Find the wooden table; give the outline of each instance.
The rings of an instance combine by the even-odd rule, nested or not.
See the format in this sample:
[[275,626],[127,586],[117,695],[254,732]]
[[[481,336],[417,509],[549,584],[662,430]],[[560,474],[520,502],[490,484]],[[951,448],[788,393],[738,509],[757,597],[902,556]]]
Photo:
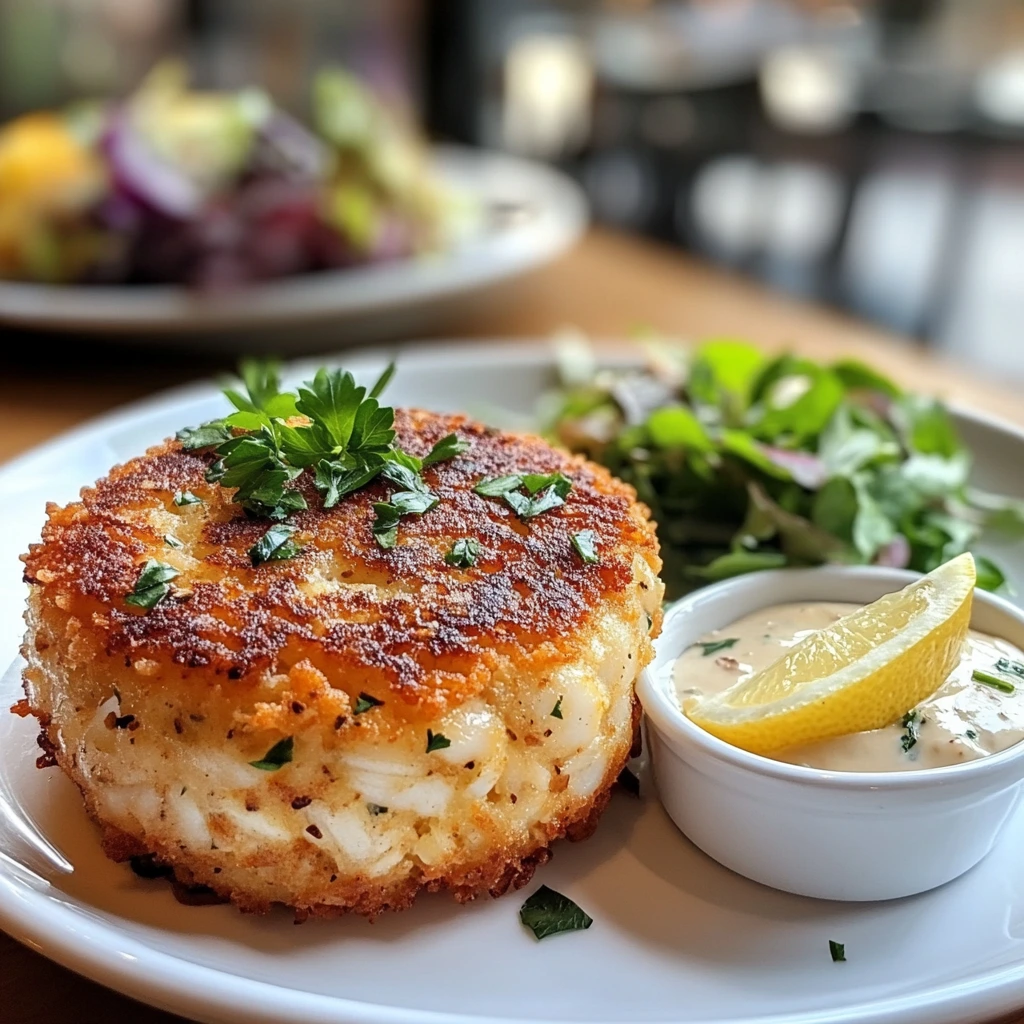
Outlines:
[[[595,336],[622,337],[643,326],[691,339],[727,335],[744,337],[774,349],[790,347],[821,357],[854,354],[916,388],[970,404],[1024,425],[1024,404],[1011,390],[973,378],[967,369],[944,362],[913,344],[847,318],[787,300],[743,280],[705,267],[672,251],[610,233],[594,231],[577,249],[549,268],[522,279],[497,299],[483,303],[448,333],[447,337],[536,337],[573,325]],[[8,364],[0,380],[0,462],[90,417],[155,390],[232,366],[230,358],[121,348],[98,349],[81,338],[40,343],[21,335],[17,345],[0,348]],[[146,1008],[80,978],[0,934],[0,1018],[11,1024],[72,1024],[125,1020],[138,1024],[169,1024],[181,1018]]]

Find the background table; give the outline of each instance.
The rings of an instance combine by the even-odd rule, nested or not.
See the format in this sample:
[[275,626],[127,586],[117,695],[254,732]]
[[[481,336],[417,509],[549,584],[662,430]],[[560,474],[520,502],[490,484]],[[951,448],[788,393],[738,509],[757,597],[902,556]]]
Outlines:
[[[738,278],[712,270],[668,250],[606,232],[593,232],[572,252],[551,267],[528,276],[480,304],[445,335],[450,338],[539,337],[565,326],[575,326],[597,337],[624,337],[639,328],[649,328],[691,339],[726,335],[746,338],[771,349],[792,348],[820,357],[859,355],[904,383],[1024,424],[1024,402],[1008,387],[975,379],[967,368],[952,365],[908,342],[846,318],[787,300]],[[0,379],[0,461],[4,461],[92,416],[165,387],[232,367],[232,357],[117,347],[99,349],[85,338],[36,338],[11,334],[0,349],[7,364]],[[181,1019],[140,1005],[73,975],[0,933],[0,1018],[11,1024],[76,1024],[127,1020],[137,1024],[170,1024]]]

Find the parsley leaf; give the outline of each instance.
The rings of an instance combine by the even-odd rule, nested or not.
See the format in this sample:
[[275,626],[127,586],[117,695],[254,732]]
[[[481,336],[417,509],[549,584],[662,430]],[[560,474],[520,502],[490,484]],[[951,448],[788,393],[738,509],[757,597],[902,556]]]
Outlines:
[[534,495],[543,488],[552,487],[557,495],[564,499],[568,494],[572,486],[571,480],[559,471],[548,474],[526,474],[522,476],[522,485],[530,495]]
[[522,485],[522,477],[514,474],[505,476],[481,479],[474,487],[474,491],[481,496],[490,497],[502,497],[507,493],[516,489]]
[[448,460],[466,452],[472,447],[470,442],[459,439],[457,435],[453,433],[436,442],[428,454],[423,458],[422,463],[424,467]]
[[222,421],[212,421],[193,428],[184,428],[176,433],[176,439],[180,441],[185,451],[193,451],[216,446],[234,437],[232,430]]
[[694,645],[702,648],[703,656],[707,657],[718,652],[730,649],[737,643],[739,638],[726,638],[719,640],[703,642],[698,642]]
[[1024,664],[1003,657],[997,660],[996,665],[996,669],[1001,672],[1008,673],[1024,678]]
[[338,370],[330,371],[322,367],[315,375],[313,380],[298,387],[297,410],[325,429],[332,443],[340,449],[346,449],[351,437],[357,412],[366,394],[365,389],[357,386],[350,372]]
[[587,529],[571,535],[570,539],[573,547],[585,564],[596,564],[600,562],[600,557],[597,550],[598,537],[595,531]]
[[845,949],[845,944],[836,942],[830,939],[829,942],[829,951],[833,962],[846,962]]
[[354,715],[360,715],[370,710],[375,707],[383,706],[385,702],[361,691],[353,709]]
[[523,925],[530,929],[538,940],[561,932],[588,929],[594,921],[572,900],[543,884],[539,889],[524,902],[520,910],[520,918]]
[[560,694],[549,716],[559,719],[563,719],[563,714],[561,708],[563,697]]
[[176,549],[181,549],[185,546],[182,542],[172,535],[165,535],[164,538],[165,543],[170,547]]
[[274,744],[260,760],[249,762],[252,767],[265,771],[276,771],[293,760],[294,742],[294,737],[289,736]]
[[253,566],[256,567],[266,562],[286,560],[296,556],[303,550],[291,540],[296,527],[283,523],[279,523],[270,527],[257,543],[250,548],[248,552]]
[[552,485],[535,496],[524,495],[517,491],[508,491],[503,498],[521,520],[526,521],[562,505],[566,502],[556,486]]
[[461,568],[468,568],[475,565],[479,551],[479,542],[473,538],[462,538],[454,542],[450,550],[444,557],[445,562],[450,565]]
[[398,526],[402,513],[391,503],[378,502],[373,505],[376,516],[372,526],[372,530],[375,538],[380,547],[386,549],[391,549],[397,544]]
[[125,602],[130,605],[147,609],[151,609],[170,593],[170,581],[179,576],[179,571],[172,566],[151,558],[143,566],[134,588],[125,598]]
[[174,506],[184,506],[196,504],[202,504],[204,501],[189,490],[180,490],[174,493],[173,500]]
[[912,710],[904,715],[901,720],[901,724],[906,731],[901,738],[901,748],[904,753],[909,752],[916,744],[920,735],[920,726],[924,723],[924,718],[920,716],[916,710]]
[[451,743],[450,739],[439,733],[434,733],[428,727],[427,734],[427,740],[426,753],[430,753],[442,749],[450,747]]

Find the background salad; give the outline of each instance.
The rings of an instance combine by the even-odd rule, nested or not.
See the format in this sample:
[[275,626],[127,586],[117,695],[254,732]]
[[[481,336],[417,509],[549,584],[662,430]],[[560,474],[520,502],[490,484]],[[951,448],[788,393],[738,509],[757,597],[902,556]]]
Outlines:
[[253,89],[224,93],[190,91],[184,66],[171,62],[156,67],[132,97],[120,103],[80,105],[62,113],[33,113],[0,128],[0,278],[53,282],[176,283],[213,288],[402,257],[446,247],[458,201],[431,175],[423,142],[402,116],[341,69],[321,72],[313,82],[311,128],[276,107],[266,93]]

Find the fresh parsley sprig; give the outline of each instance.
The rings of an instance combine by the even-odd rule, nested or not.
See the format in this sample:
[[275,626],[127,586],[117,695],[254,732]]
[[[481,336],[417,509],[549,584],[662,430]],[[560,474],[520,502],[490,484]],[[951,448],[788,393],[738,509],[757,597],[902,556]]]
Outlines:
[[249,360],[240,366],[241,387],[228,386],[224,393],[235,409],[227,418],[180,431],[177,436],[186,451],[212,450],[214,460],[205,474],[207,480],[235,490],[232,500],[254,517],[280,521],[308,506],[304,497],[292,484],[308,468],[326,509],[383,475],[401,489],[386,503],[380,503],[374,533],[383,548],[395,545],[398,519],[403,515],[424,513],[439,501],[424,483],[420,474],[425,467],[463,454],[471,445],[452,433],[439,440],[423,459],[404,452],[395,445],[394,408],[381,405],[378,399],[395,371],[391,363],[369,391],[356,383],[349,371],[321,369],[293,393],[281,390],[278,364]]

